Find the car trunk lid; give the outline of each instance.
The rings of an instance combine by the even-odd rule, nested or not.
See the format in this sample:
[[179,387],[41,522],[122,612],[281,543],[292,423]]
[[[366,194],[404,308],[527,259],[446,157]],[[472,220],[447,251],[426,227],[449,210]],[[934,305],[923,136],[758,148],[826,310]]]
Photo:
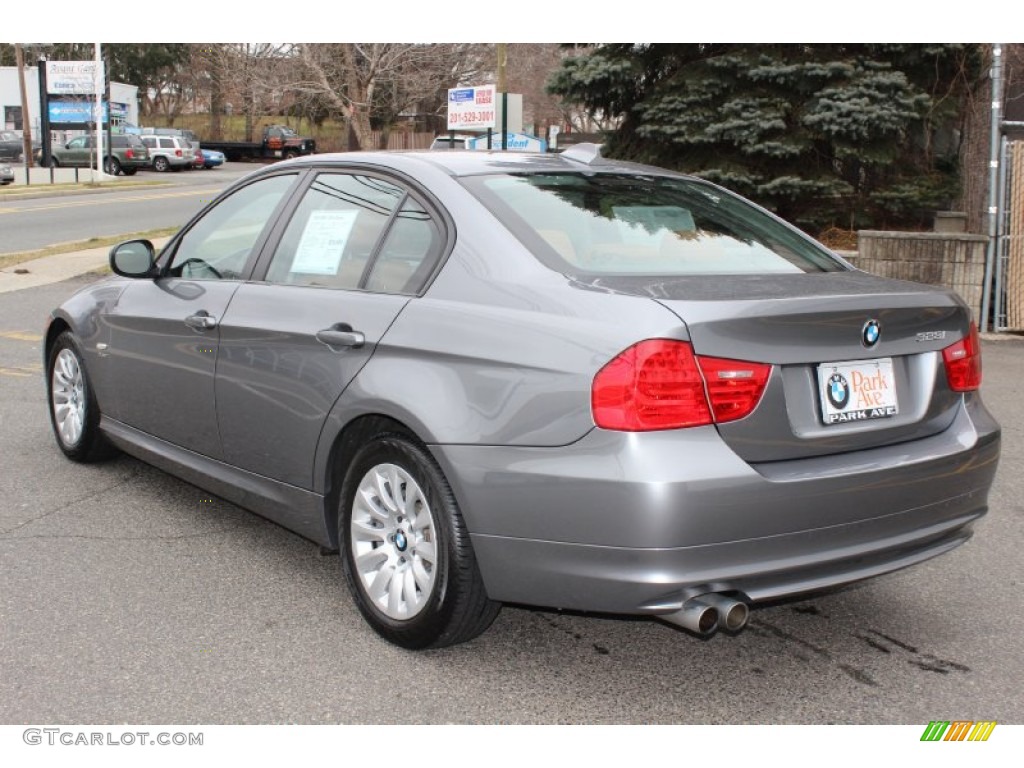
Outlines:
[[[948,389],[941,351],[969,333],[970,315],[962,301],[944,289],[875,277],[859,271],[759,276],[744,275],[669,278],[601,277],[600,288],[651,297],[676,314],[686,325],[696,355],[768,363],[774,367],[760,404],[750,416],[717,427],[723,438],[736,453],[751,463],[787,460],[859,450],[916,439],[942,431],[952,423],[961,396]],[[870,324],[879,332],[875,341]]]

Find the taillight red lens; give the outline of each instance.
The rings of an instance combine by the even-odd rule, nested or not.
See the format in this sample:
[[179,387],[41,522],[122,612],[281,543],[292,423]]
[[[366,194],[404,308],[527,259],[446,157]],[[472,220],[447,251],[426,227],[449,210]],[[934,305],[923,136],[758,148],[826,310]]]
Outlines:
[[977,390],[980,386],[982,381],[982,367],[980,339],[976,325],[972,320],[969,333],[965,338],[946,348],[942,352],[949,388],[956,392],[964,392]]
[[180,149],[176,149],[175,151],[175,155],[178,157],[182,157],[182,150]]
[[759,401],[771,372],[771,365],[694,356],[690,343],[665,339],[653,339],[638,343],[618,355],[598,372],[592,385],[592,408],[595,422],[600,428],[625,431],[647,431],[697,426],[740,419],[751,413]]
[[134,158],[134,153],[132,149],[128,148],[125,153],[126,159],[130,159]]
[[741,419],[753,412],[761,398],[771,373],[772,366],[767,364],[708,357],[698,356],[698,364],[705,378],[709,398],[716,423],[722,423]]

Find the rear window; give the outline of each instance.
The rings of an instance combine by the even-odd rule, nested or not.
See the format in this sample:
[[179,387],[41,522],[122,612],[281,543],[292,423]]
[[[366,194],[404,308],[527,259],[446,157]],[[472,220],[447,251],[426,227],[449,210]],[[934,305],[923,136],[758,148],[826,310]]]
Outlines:
[[535,173],[466,177],[461,180],[526,246],[551,268],[570,274],[644,275],[761,274],[842,271],[846,268],[824,249],[741,198],[698,180],[621,174]]

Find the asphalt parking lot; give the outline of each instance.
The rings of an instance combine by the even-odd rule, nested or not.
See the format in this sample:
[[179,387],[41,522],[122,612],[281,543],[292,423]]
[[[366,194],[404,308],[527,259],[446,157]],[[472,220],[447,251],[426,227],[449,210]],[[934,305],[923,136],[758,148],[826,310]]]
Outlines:
[[1024,577],[1024,410],[1018,405],[1024,369],[1024,339],[985,341],[983,397],[1003,426],[1003,458],[987,515],[970,544],[948,555],[841,592],[756,609],[745,633],[702,640],[655,621],[506,607],[488,632],[469,644],[437,651],[410,653],[384,643],[364,624],[345,592],[337,557],[322,557],[315,544],[129,457],[87,467],[65,461],[50,435],[41,370],[40,335],[46,313],[89,277],[5,294],[0,301],[0,681],[0,723],[27,723],[925,723],[939,718],[1024,723],[1021,588]]

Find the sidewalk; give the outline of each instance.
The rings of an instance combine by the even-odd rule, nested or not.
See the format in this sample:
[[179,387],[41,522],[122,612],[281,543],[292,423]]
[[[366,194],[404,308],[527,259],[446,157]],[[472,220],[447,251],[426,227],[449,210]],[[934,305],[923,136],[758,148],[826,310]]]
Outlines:
[[[95,248],[49,256],[16,264],[0,269],[0,294],[58,282],[106,267],[108,263],[110,246]],[[152,241],[158,251],[171,238],[163,237]]]

